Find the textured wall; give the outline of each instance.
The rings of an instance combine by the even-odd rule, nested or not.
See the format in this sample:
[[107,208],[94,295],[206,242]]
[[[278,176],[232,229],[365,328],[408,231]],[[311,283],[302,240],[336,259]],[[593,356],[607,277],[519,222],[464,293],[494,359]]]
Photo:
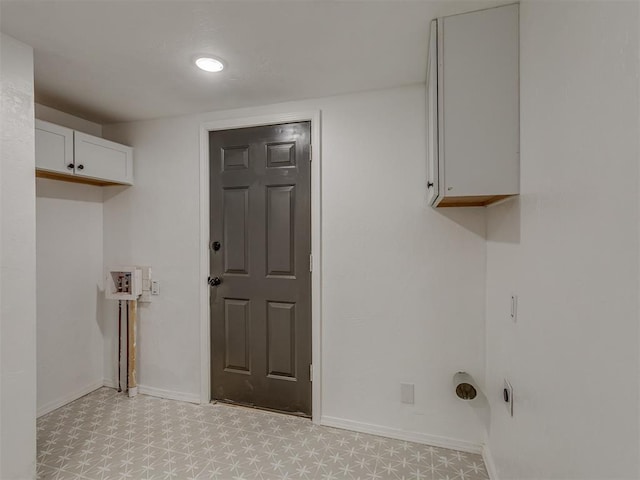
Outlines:
[[81,396],[103,385],[103,336],[102,332],[103,278],[103,234],[102,187],[43,179],[36,180],[37,251],[37,404],[38,416]]
[[[161,295],[140,310],[139,373],[140,385],[198,397],[200,392],[199,247],[199,123],[229,116],[246,116],[322,109],[322,142],[323,410],[324,420],[339,423],[350,422],[353,428],[384,428],[390,434],[415,433],[417,438],[452,440],[480,444],[484,431],[474,411],[454,398],[451,386],[452,375],[463,368],[481,380],[484,375],[484,307],[485,247],[483,210],[434,211],[426,206],[425,123],[424,84],[400,88],[236,111],[163,119],[104,127],[105,135],[134,146],[136,184],[132,189],[108,188],[104,203],[106,264],[133,263],[153,266],[154,277],[162,282]],[[107,378],[115,377],[116,332],[110,332],[105,349]],[[400,404],[400,382],[415,383],[416,405]],[[118,313],[109,304],[104,318],[112,318]]]
[[[489,442],[501,479],[639,479],[639,402],[638,269],[639,265],[638,112],[638,30],[638,2],[531,2],[521,3],[521,198],[488,209],[487,283],[487,382],[492,415]],[[514,418],[509,417],[500,396],[504,377],[509,378],[514,388]],[[519,296],[518,320],[515,324],[509,317],[509,298],[515,291]]]
[[0,478],[10,480],[23,480],[35,477],[36,358],[36,325],[35,218],[34,142],[33,67],[33,50],[28,46],[0,33],[0,132],[0,350]]

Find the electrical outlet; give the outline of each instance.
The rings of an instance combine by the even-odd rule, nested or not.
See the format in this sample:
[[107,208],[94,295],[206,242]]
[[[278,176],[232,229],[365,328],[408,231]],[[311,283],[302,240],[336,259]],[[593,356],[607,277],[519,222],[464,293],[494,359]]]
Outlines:
[[508,411],[511,417],[513,417],[513,405],[514,397],[513,388],[508,380],[504,378],[503,395],[503,401],[505,402]]
[[160,288],[159,281],[155,280],[152,280],[151,283],[151,294],[154,295],[159,295],[159,290]]
[[516,294],[512,294],[511,297],[510,309],[510,313],[511,319],[515,322],[517,321],[518,309],[518,297]]
[[402,383],[401,386],[401,402],[407,404],[414,404],[414,384],[406,384]]

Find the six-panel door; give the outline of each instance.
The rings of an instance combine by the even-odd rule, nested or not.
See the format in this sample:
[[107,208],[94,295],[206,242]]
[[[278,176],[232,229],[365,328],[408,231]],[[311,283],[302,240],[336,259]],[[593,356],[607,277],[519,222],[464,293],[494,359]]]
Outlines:
[[309,259],[311,249],[310,194],[310,123],[303,122],[288,124],[210,132],[211,263],[211,277],[220,279],[220,284],[211,288],[212,380],[212,398],[307,415],[311,415],[311,387],[309,369],[311,362],[311,277]]

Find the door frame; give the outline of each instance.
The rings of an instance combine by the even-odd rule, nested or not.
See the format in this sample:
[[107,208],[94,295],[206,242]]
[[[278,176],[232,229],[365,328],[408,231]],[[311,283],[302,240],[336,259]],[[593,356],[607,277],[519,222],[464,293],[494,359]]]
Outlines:
[[211,400],[211,361],[210,310],[209,287],[206,282],[210,268],[210,261],[209,174],[209,132],[214,131],[307,121],[311,121],[311,139],[312,151],[311,174],[311,234],[312,266],[311,284],[312,360],[313,367],[312,378],[312,422],[320,425],[321,413],[321,371],[322,299],[321,222],[321,110],[316,110],[296,112],[277,112],[251,116],[238,116],[225,112],[222,117],[216,120],[201,122],[200,127],[200,262],[200,338],[201,377],[200,404],[208,404]]

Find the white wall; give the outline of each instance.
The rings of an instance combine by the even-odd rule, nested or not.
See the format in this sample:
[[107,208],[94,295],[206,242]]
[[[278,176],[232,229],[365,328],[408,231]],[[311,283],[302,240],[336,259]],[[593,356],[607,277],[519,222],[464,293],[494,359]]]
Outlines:
[[37,179],[36,223],[37,235],[37,414],[42,415],[101,386],[103,382],[103,349],[102,320],[103,232],[102,191],[101,187],[42,179]]
[[35,117],[39,119],[92,135],[100,137],[102,136],[102,125],[88,121],[79,117],[66,113],[41,104],[35,103]]
[[36,313],[35,290],[36,286],[35,255],[34,117],[33,94],[33,50],[28,46],[0,33],[0,158],[0,411],[0,478],[8,480],[23,480],[35,477],[36,443],[35,421],[36,407]]
[[[199,319],[199,123],[231,116],[247,116],[265,113],[322,109],[323,315],[323,414],[327,422],[350,421],[363,428],[375,425],[427,435],[432,442],[437,436],[480,444],[484,431],[474,409],[454,398],[450,379],[456,370],[468,370],[480,380],[484,377],[485,218],[482,210],[435,212],[426,206],[424,85],[249,109],[105,126],[105,136],[135,147],[135,186],[128,190],[111,186],[104,203],[106,264],[133,263],[153,266],[154,278],[161,280],[161,295],[140,310],[139,347],[139,384],[198,398],[200,390]],[[115,379],[116,332],[110,331],[105,350],[105,370],[109,379]],[[410,406],[400,404],[400,382],[416,383],[416,405]],[[115,305],[107,304],[105,318],[116,317]]]
[[[639,263],[638,150],[638,4],[634,2],[522,2],[521,7],[521,199],[488,209],[487,324],[487,379],[492,415],[489,442],[501,479],[639,479],[639,402],[638,269]],[[508,376],[515,390],[515,416],[510,419],[501,401],[502,379]],[[509,299],[512,292],[519,294],[518,322],[514,325],[509,318]]]

